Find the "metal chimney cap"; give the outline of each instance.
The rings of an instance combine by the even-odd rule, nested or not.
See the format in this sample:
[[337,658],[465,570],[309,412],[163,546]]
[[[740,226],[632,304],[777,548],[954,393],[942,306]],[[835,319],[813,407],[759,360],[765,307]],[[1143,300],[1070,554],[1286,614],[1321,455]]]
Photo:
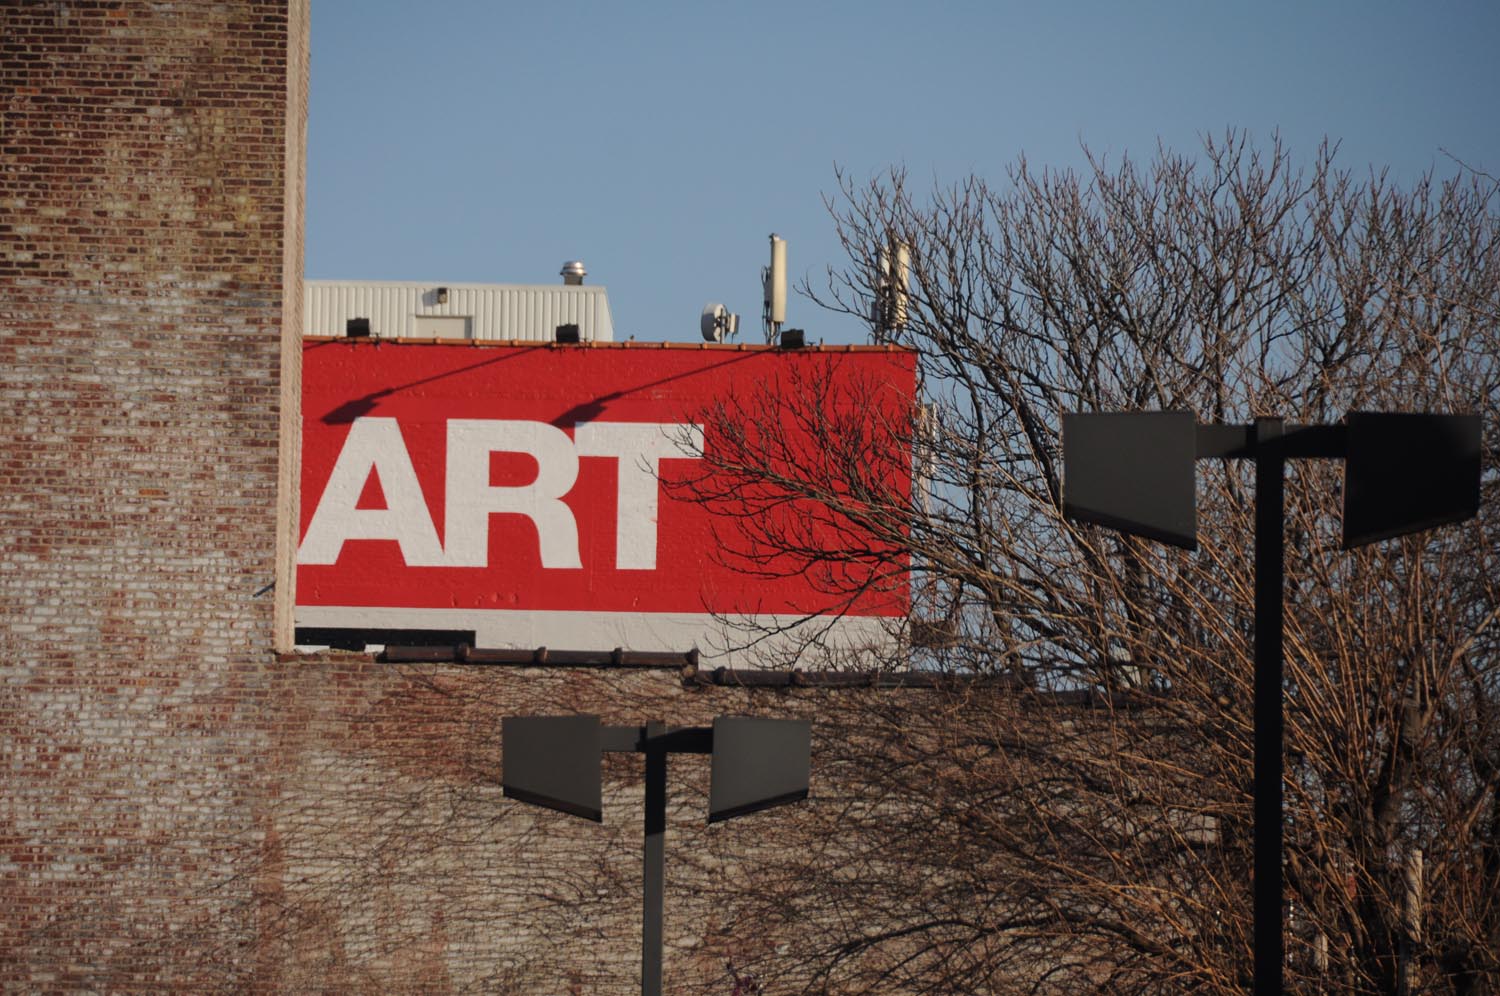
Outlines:
[[572,260],[564,263],[559,275],[563,276],[565,285],[581,285],[587,272],[583,262],[579,260]]

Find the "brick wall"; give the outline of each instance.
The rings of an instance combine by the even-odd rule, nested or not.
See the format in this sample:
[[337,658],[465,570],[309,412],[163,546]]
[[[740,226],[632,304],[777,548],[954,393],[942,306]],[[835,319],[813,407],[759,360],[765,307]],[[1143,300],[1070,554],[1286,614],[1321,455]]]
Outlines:
[[[384,665],[351,654],[301,660],[277,679],[279,718],[272,763],[278,782],[277,798],[264,812],[264,844],[258,867],[260,984],[279,992],[474,992],[529,995],[628,996],[640,992],[642,760],[634,755],[606,755],[604,825],[515,803],[502,798],[500,720],[507,715],[596,712],[608,723],[628,725],[663,716],[675,724],[709,723],[717,711],[746,712],[758,707],[743,695],[686,689],[674,672]],[[695,868],[694,857],[725,848],[743,855],[751,839],[778,825],[785,810],[706,828],[708,757],[681,757],[670,762],[666,950],[668,992],[726,992],[723,952],[734,948],[713,908],[723,891],[704,888],[730,863],[714,859],[709,876]]]
[[288,217],[288,162],[302,162],[300,108],[287,98],[306,49],[306,11],[297,2],[10,2],[0,3],[0,426],[0,725],[4,778],[0,815],[0,988],[28,990],[233,988],[249,977],[254,926],[244,862],[256,852],[268,776],[275,555],[284,270],[300,271],[300,218]]

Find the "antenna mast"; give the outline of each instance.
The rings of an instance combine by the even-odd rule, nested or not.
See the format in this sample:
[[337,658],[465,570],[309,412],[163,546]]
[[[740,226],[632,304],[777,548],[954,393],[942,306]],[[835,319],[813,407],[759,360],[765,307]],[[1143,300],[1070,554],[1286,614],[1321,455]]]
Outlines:
[[887,246],[881,248],[878,256],[876,297],[872,307],[876,343],[888,342],[893,334],[905,326],[908,319],[908,299],[911,263],[911,249],[906,243],[893,238]]
[[787,275],[787,242],[772,232],[770,236],[771,254],[770,266],[762,269],[764,297],[763,324],[767,345],[777,342],[781,326],[786,322]]

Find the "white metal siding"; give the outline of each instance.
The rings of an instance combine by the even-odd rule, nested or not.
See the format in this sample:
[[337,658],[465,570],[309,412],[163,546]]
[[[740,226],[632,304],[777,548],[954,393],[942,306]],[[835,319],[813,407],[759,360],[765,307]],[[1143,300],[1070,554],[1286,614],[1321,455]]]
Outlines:
[[[551,341],[560,324],[578,324],[584,341],[613,341],[613,327],[606,291],[603,286],[449,284],[425,283],[336,281],[306,281],[304,299],[304,332],[311,336],[343,336],[348,318],[369,318],[372,336],[391,337],[416,337],[414,315],[471,317],[472,335],[478,339]],[[448,302],[437,304],[436,291],[440,285],[448,288]]]

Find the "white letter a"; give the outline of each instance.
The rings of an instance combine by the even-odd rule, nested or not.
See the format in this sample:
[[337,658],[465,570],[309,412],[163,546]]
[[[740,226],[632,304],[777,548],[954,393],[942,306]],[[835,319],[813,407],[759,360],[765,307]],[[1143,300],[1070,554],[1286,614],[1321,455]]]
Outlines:
[[[443,566],[444,555],[396,419],[367,417],[354,420],[300,547],[297,560],[300,564],[327,565],[336,564],[345,541],[353,539],[396,540],[407,566]],[[372,470],[377,473],[386,501],[385,509],[360,509],[355,506]]]

